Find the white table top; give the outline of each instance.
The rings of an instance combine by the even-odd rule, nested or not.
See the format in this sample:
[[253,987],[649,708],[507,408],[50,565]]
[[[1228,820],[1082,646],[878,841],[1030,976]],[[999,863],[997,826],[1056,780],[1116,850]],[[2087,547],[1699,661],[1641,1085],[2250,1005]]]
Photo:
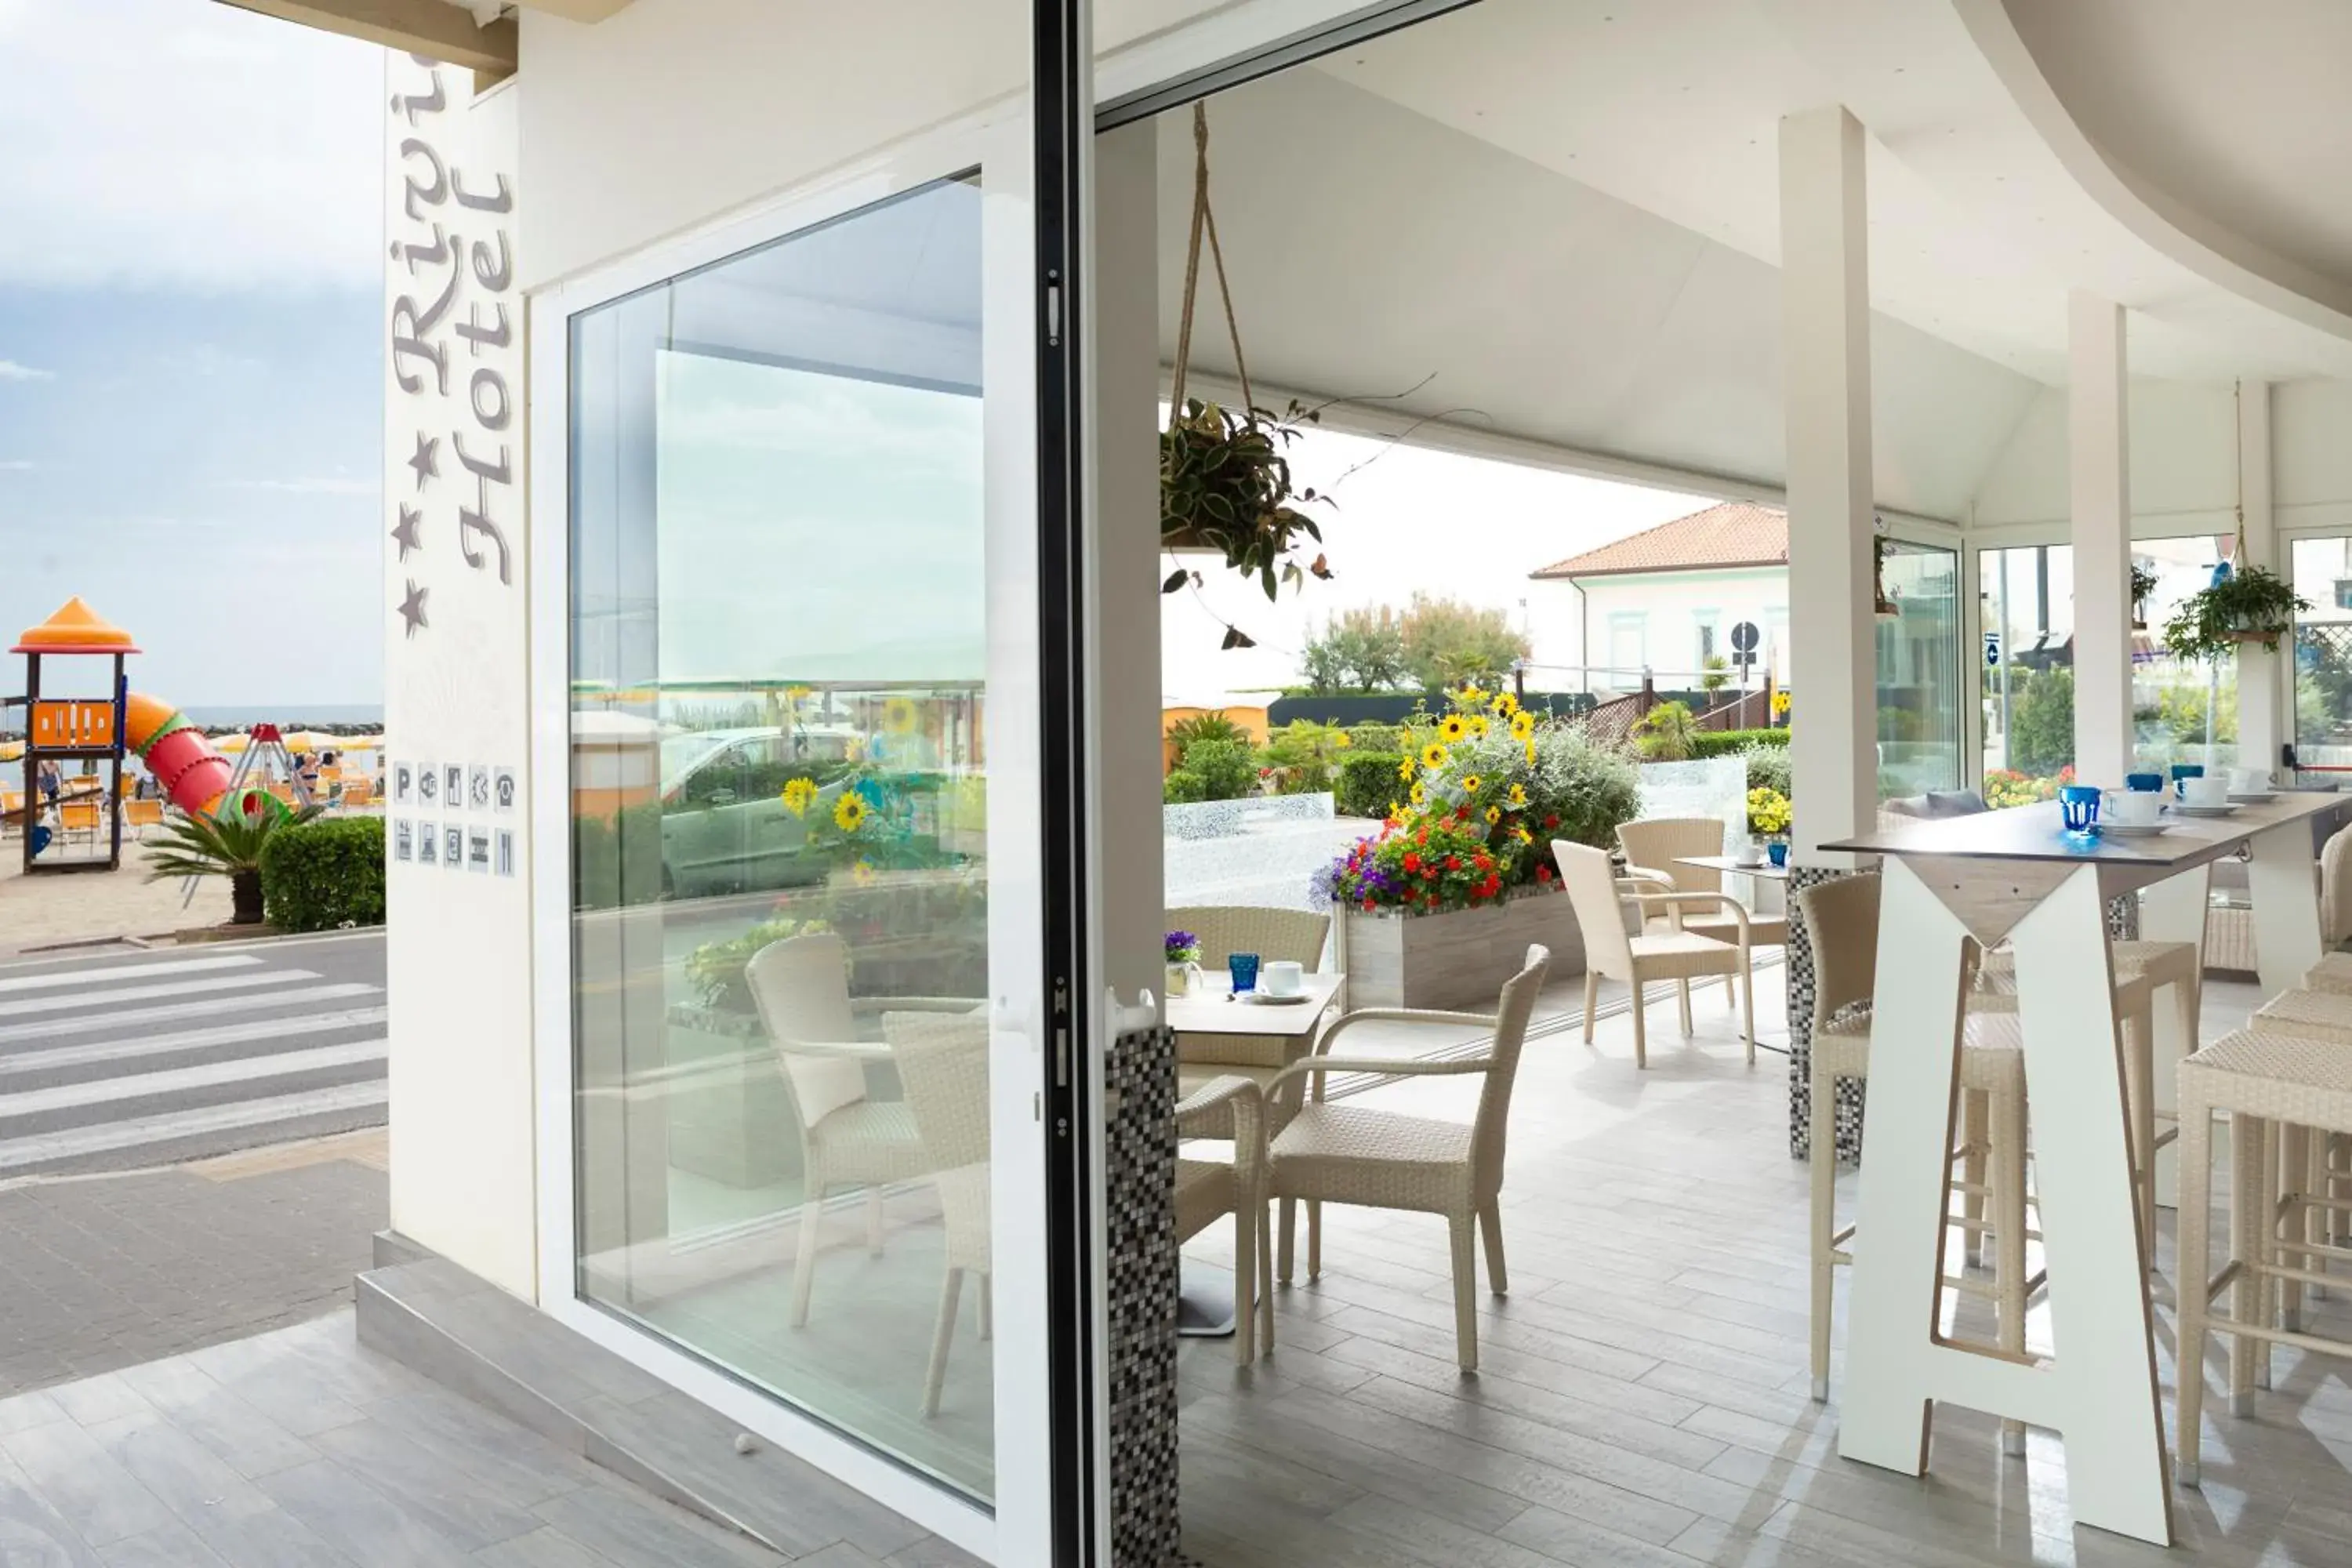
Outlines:
[[1339,973],[1311,973],[1302,976],[1308,1001],[1286,1005],[1254,1005],[1233,1000],[1228,977],[1212,974],[1196,983],[1187,995],[1167,998],[1166,1016],[1168,1026],[1179,1034],[1297,1037],[1313,1034],[1345,978]]
[[1786,866],[1775,866],[1768,859],[1750,864],[1741,862],[1729,855],[1678,857],[1673,863],[1724,872],[1752,876],[1766,879],[1785,880],[1788,874]]
[[2282,791],[2273,802],[2243,805],[2226,816],[2189,817],[2167,810],[2161,819],[2170,830],[2150,837],[2079,838],[2064,832],[2058,802],[1950,817],[1917,820],[1895,828],[1874,829],[1822,846],[1824,850],[1887,855],[2000,860],[2042,860],[2186,868],[2229,852],[2258,832],[2309,818],[2343,804],[2335,793]]

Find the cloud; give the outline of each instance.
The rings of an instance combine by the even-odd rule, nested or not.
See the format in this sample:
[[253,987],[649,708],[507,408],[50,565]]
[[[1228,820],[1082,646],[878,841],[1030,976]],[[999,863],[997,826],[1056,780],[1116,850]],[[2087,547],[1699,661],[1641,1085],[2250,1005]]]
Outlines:
[[227,488],[299,495],[373,496],[381,490],[381,480],[341,476],[316,478],[245,479],[223,481]]
[[53,379],[56,373],[22,364],[15,361],[0,359],[0,382],[23,381],[38,381]]
[[0,58],[7,61],[8,91],[0,97],[0,146],[40,151],[0,163],[0,283],[72,288],[126,284],[206,290],[366,285],[381,276],[383,50],[227,6],[174,0],[0,0]]

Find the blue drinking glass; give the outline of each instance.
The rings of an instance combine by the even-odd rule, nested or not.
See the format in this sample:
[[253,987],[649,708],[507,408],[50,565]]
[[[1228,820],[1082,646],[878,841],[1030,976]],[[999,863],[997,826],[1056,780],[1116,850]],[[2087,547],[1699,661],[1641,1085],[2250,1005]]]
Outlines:
[[2165,775],[2153,772],[2127,773],[2126,780],[2126,789],[2136,792],[2161,792],[2165,786]]
[[1784,842],[1776,842],[1768,845],[1768,855],[1770,865],[1776,868],[1785,868],[1790,847]]
[[2173,764],[2169,771],[2172,783],[2172,792],[2177,797],[2185,799],[2185,793],[2180,783],[2183,779],[2202,777],[2204,773],[2203,765],[2189,763]]
[[1233,992],[1236,994],[1255,992],[1261,963],[1260,955],[1253,952],[1237,952],[1229,955],[1229,967]]
[[2095,785],[2063,785],[2059,792],[2063,820],[2067,830],[2075,833],[2088,833],[2096,822],[2102,791]]

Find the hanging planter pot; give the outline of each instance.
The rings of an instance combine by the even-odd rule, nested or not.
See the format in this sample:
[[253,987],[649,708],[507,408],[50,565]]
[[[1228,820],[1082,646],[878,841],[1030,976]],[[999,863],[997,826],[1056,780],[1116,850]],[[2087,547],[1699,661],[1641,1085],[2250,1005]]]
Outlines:
[[[1291,503],[1328,504],[1311,487],[1295,489],[1286,450],[1303,426],[1319,423],[1319,413],[1292,401],[1279,416],[1255,405],[1209,195],[1208,134],[1205,104],[1192,110],[1197,166],[1183,302],[1174,368],[1170,426],[1160,437],[1161,545],[1171,552],[1219,554],[1230,569],[1256,579],[1271,600],[1285,583],[1301,586],[1308,574],[1326,580],[1333,574],[1320,552],[1306,565],[1296,558],[1307,542],[1322,542],[1319,527]],[[1205,239],[1225,316],[1243,405],[1238,410],[1186,395],[1203,243]],[[1192,581],[1190,570],[1171,574],[1162,590],[1174,593]]]
[[2294,593],[2291,585],[2265,568],[2252,567],[2232,570],[2226,562],[2216,573],[2212,584],[2184,600],[2164,626],[2163,637],[2168,649],[2179,659],[2215,661],[2246,645],[2258,644],[2274,650],[2293,630],[2295,616],[2312,606]]
[[1884,567],[1893,542],[1883,535],[1875,537],[1874,542],[1874,613],[1877,619],[1890,621],[1899,619],[1901,611],[1900,602],[1888,593],[1884,584]]

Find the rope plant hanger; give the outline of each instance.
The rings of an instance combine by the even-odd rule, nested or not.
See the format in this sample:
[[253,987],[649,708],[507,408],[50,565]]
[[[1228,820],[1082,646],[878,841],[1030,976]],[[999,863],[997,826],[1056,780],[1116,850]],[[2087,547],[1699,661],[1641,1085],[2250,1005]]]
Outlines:
[[[1166,550],[1215,552],[1234,571],[1257,579],[1270,601],[1286,583],[1302,588],[1308,573],[1322,580],[1333,575],[1322,553],[1303,567],[1296,557],[1307,541],[1322,542],[1318,526],[1289,503],[1328,504],[1328,498],[1308,488],[1295,490],[1286,450],[1303,425],[1319,423],[1320,409],[1307,409],[1294,400],[1279,416],[1255,405],[1211,202],[1205,104],[1192,110],[1196,167],[1181,316],[1174,368],[1170,426],[1160,437],[1161,536]],[[1226,321],[1244,407],[1236,410],[1186,395],[1204,237]],[[1179,568],[1162,584],[1171,594],[1198,582],[1192,572]],[[1225,647],[1250,646],[1247,637],[1229,626]]]
[[[2163,635],[2167,648],[2178,660],[2216,662],[2233,654],[2243,645],[2257,644],[2273,652],[2294,632],[2296,615],[2312,607],[2287,582],[2267,568],[2247,563],[2242,446],[2238,450],[2233,536],[2229,555],[2214,566],[2209,586],[2184,598],[2166,625]],[[2233,407],[2242,396],[2242,385],[2233,385]],[[2242,431],[2243,426],[2233,419],[2233,427]]]

